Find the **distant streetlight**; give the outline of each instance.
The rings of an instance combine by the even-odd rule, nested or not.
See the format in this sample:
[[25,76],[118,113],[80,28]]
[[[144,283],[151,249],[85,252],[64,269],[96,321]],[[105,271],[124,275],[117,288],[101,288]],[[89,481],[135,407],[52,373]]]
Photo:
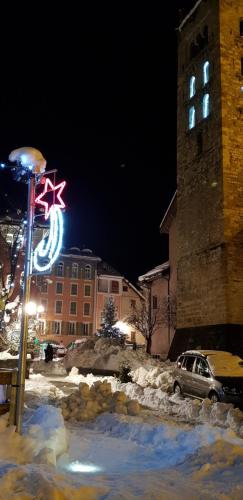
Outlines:
[[37,313],[37,306],[35,302],[29,302],[27,303],[26,303],[25,307],[25,311],[29,316],[34,315]]

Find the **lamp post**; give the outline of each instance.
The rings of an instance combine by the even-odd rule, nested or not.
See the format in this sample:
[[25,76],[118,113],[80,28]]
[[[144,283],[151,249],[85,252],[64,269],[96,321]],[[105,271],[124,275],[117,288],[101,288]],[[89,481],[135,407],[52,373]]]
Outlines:
[[30,174],[28,182],[28,201],[27,216],[26,239],[24,266],[23,295],[23,302],[21,324],[20,344],[18,368],[17,398],[16,407],[16,429],[20,434],[22,430],[22,420],[24,400],[25,377],[26,373],[27,340],[28,336],[28,314],[26,310],[26,306],[29,302],[30,296],[31,274],[32,241],[33,232],[35,201],[35,174]]
[[41,153],[37,149],[29,147],[23,147],[15,150],[10,153],[9,158],[10,162],[15,162],[15,166],[11,168],[14,172],[16,180],[27,182],[28,188],[27,215],[27,221],[25,237],[25,251],[24,268],[22,312],[21,322],[20,345],[19,353],[17,391],[16,410],[16,431],[22,433],[22,420],[24,401],[24,395],[26,368],[27,347],[28,329],[28,314],[26,310],[26,306],[29,302],[30,296],[31,274],[32,258],[32,245],[35,205],[35,188],[37,180],[45,171],[46,162]]

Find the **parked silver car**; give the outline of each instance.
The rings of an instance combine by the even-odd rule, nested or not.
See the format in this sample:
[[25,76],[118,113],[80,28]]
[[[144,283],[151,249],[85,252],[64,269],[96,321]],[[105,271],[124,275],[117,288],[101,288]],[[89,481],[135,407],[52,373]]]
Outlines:
[[225,351],[201,350],[195,351],[187,351],[180,355],[177,360],[176,367],[173,374],[173,387],[174,393],[199,398],[199,399],[208,398],[213,402],[219,401],[233,404],[243,408],[243,360],[237,356]]

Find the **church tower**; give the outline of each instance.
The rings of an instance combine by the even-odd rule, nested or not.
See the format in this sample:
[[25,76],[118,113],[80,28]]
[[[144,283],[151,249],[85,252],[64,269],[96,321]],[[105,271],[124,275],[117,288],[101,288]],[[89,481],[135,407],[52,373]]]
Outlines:
[[190,12],[183,20],[178,30],[178,103],[177,136],[177,252],[178,259],[177,278],[177,330],[172,347],[173,357],[186,348],[216,348],[238,352],[243,355],[243,0],[198,0]]

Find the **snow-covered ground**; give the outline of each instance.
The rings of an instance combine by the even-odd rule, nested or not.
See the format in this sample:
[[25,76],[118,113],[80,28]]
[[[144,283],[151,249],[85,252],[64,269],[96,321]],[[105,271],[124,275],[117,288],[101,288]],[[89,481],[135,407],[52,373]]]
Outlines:
[[[57,407],[67,390],[72,391],[75,383],[86,382],[91,386],[98,378],[91,375],[85,377],[74,372],[69,377],[48,379],[39,375],[32,375],[26,385],[26,408],[24,420],[24,436],[17,436],[11,428],[6,428],[6,417],[0,417],[0,500],[14,499],[18,500],[113,499],[188,499],[243,499],[243,493],[243,414],[230,406],[218,403],[214,405],[207,401],[201,402],[187,399],[183,400],[170,394],[170,370],[165,370],[166,374],[147,369],[147,374],[140,369],[133,372],[132,377],[137,383],[122,384],[114,377],[105,377],[112,385],[112,391],[123,390],[131,399],[137,398],[145,407],[138,416],[120,415],[113,413],[103,413],[91,422],[64,423],[60,409]],[[46,405],[51,401],[55,406]]]

